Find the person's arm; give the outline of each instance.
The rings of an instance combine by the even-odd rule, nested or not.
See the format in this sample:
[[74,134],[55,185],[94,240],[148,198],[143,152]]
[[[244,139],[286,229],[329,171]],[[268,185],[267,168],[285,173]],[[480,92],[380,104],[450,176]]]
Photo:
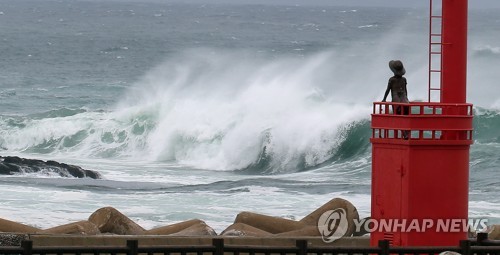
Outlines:
[[384,97],[382,101],[382,102],[386,102],[386,99],[391,89],[391,82],[389,81],[387,88],[385,92]]

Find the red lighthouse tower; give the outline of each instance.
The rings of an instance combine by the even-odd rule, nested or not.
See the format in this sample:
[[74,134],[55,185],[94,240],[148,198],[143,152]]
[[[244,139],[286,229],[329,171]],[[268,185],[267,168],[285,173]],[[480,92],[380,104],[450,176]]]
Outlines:
[[[466,103],[467,38],[467,0],[431,0],[429,63],[429,103],[409,103],[410,111],[409,115],[398,115],[391,110],[398,103],[374,102],[371,126],[372,130],[372,203],[371,208],[375,231],[371,235],[371,244],[376,245],[379,240],[386,239],[393,245],[408,246],[454,246],[467,237],[469,164],[469,150],[472,143],[472,124],[473,114],[472,105]],[[431,102],[432,96],[439,94],[439,102]],[[407,139],[403,138],[403,132],[410,134]],[[442,10],[436,15],[436,9]]]

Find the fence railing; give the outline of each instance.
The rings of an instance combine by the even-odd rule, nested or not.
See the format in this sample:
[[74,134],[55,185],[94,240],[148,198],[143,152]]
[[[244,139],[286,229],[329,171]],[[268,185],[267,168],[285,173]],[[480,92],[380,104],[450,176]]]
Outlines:
[[460,253],[463,255],[496,255],[500,254],[500,241],[496,241],[488,240],[487,234],[479,234],[477,240],[464,240],[460,242],[459,246],[441,247],[434,246],[430,247],[402,247],[390,246],[389,240],[381,240],[377,246],[363,247],[354,247],[318,246],[309,246],[307,240],[297,240],[295,246],[265,246],[249,245],[245,246],[241,245],[225,245],[223,238],[214,238],[211,245],[175,246],[171,245],[159,246],[143,246],[139,247],[138,240],[128,240],[125,246],[97,246],[93,247],[83,246],[52,246],[48,247],[42,246],[34,247],[32,240],[23,240],[20,247],[0,247],[0,254],[39,255],[85,255],[89,254],[96,255],[172,255],[265,255],[306,255],[310,254],[321,255],[384,255],[397,254],[401,255],[412,254],[416,255],[427,254],[438,254],[445,251],[451,251]]
[[418,102],[414,103],[374,102],[371,122],[372,134],[372,142],[381,142],[406,140],[414,143],[431,144],[434,142],[440,143],[445,142],[471,144],[473,140],[473,106],[469,104],[422,103]]

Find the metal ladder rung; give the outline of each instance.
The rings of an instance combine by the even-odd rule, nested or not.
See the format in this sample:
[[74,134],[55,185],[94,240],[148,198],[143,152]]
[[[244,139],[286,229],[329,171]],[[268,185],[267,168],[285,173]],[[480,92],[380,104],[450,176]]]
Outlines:
[[[443,37],[442,33],[443,25],[443,19],[442,8],[439,8],[439,2],[443,3],[440,1],[436,3],[430,0],[430,8],[429,19],[430,23],[429,32],[429,68],[428,99],[431,103],[431,96],[432,92],[437,91],[441,91],[441,80],[437,81],[437,85],[433,78],[438,78],[435,76],[442,76],[442,70],[438,69],[432,69],[433,65],[433,60],[435,60],[435,56],[441,57],[441,63],[442,65],[443,45]],[[434,68],[442,68],[437,66]],[[432,75],[436,73],[438,75]],[[435,11],[432,10],[435,9]]]

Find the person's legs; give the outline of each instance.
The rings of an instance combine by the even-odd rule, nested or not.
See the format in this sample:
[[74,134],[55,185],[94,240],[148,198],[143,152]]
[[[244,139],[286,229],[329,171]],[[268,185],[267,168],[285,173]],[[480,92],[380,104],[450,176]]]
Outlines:
[[401,106],[397,105],[399,106],[395,106],[395,112],[397,115],[401,115]]
[[410,107],[408,106],[403,106],[403,114],[405,115],[409,115],[410,111]]
[[[403,114],[405,115],[409,115],[410,113],[410,106],[403,106]],[[405,139],[409,139],[409,131],[403,131],[403,138]],[[403,97],[405,98],[401,101],[404,103],[409,103],[409,101],[407,97]]]

